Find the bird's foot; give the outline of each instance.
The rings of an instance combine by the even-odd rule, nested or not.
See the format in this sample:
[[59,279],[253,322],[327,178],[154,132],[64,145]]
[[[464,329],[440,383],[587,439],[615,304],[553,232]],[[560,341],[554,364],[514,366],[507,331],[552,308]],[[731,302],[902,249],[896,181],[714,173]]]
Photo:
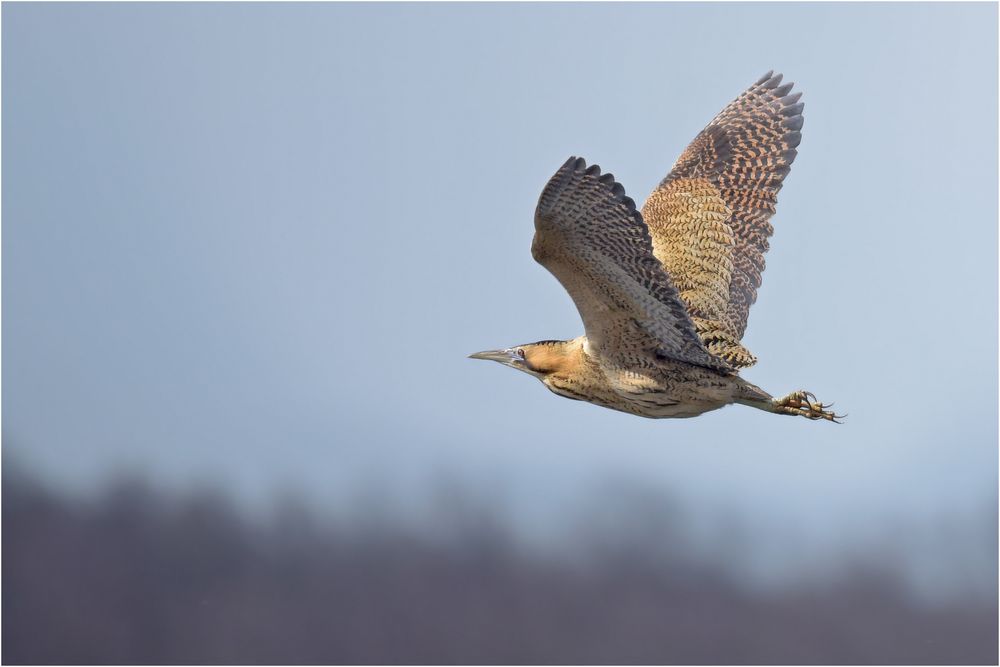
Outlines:
[[837,423],[848,415],[838,415],[829,410],[833,404],[821,404],[812,393],[802,390],[793,392],[782,398],[774,400],[775,411],[781,414],[796,415],[802,416],[812,420],[824,419]]

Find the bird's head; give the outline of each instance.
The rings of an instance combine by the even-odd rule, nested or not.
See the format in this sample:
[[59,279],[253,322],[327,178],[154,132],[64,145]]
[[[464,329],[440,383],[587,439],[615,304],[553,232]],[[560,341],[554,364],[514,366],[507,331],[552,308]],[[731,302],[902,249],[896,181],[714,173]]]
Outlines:
[[504,365],[527,373],[543,380],[558,372],[566,370],[574,361],[575,341],[568,341],[546,340],[502,349],[479,352],[469,355],[469,358],[495,361]]

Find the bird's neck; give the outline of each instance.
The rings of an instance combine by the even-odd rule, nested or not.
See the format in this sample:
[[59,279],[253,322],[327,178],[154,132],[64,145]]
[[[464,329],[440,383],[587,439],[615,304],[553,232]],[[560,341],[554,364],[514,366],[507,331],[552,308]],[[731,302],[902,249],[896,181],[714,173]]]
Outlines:
[[548,374],[571,375],[577,373],[586,361],[585,344],[585,336],[576,339],[565,341],[549,341],[531,346],[526,350],[527,360],[531,367],[542,373]]
[[582,336],[576,339],[561,342],[553,352],[553,370],[541,379],[551,391],[566,397],[614,407],[616,395],[608,383],[599,361],[591,355],[586,337]]

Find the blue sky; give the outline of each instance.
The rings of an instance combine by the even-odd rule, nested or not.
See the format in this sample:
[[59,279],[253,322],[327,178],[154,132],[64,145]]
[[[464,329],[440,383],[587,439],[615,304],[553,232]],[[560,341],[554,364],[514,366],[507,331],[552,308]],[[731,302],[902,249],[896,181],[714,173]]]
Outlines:
[[[138,469],[164,487],[214,483],[253,503],[290,488],[336,510],[359,488],[402,499],[445,474],[499,499],[523,525],[544,526],[573,508],[601,501],[601,480],[621,479],[659,489],[707,512],[737,515],[764,535],[788,532],[821,549],[883,539],[886,526],[972,522],[997,504],[997,9],[995,4],[305,4],[5,4],[3,6],[3,429],[5,454],[69,489],[88,489],[119,470]],[[557,398],[524,374],[464,358],[472,351],[582,333],[579,317],[558,283],[529,257],[534,207],[544,182],[571,153],[601,164],[641,203],[695,134],[731,99],[770,68],[783,72],[805,95],[803,142],[779,200],[767,270],[744,342],[761,360],[743,375],[775,395],[806,388],[851,415],[842,427],[732,407],[691,420],[648,421]],[[789,539],[762,540],[762,550],[787,551]]]

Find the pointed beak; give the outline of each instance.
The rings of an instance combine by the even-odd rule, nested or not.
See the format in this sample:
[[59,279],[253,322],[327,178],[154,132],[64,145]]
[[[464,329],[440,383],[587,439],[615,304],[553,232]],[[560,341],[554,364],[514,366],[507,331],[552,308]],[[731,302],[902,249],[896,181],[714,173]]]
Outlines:
[[469,355],[470,359],[479,359],[495,361],[504,364],[509,364],[520,358],[513,349],[503,349],[501,350],[491,350],[479,352]]

